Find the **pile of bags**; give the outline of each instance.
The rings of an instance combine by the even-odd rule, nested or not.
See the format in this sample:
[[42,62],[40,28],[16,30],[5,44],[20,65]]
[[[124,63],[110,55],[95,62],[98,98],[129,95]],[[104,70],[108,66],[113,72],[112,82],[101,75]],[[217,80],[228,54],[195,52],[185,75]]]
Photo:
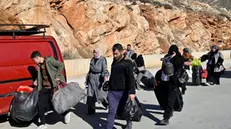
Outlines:
[[[14,94],[14,98],[12,102],[11,115],[12,119],[17,122],[22,121],[32,121],[34,118],[38,113],[38,105],[39,93],[36,88],[34,89],[28,86],[20,86]],[[62,83],[62,86],[60,85],[58,90],[54,93],[52,101],[53,106],[55,110],[58,114],[61,114],[73,107],[84,98],[85,98],[86,94],[84,90],[80,86],[77,82],[73,82],[66,84]]]

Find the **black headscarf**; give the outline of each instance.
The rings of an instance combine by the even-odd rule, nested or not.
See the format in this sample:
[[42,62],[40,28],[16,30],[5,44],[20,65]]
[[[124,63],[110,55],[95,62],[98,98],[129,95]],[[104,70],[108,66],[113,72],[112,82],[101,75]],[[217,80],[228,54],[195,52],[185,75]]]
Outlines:
[[137,58],[137,54],[135,52],[131,57],[132,60],[135,60]]
[[[219,49],[220,48],[216,45],[214,45],[211,47],[211,52],[210,50],[211,55],[213,55],[217,53],[218,53]],[[214,52],[212,50],[213,49],[217,50]]]
[[176,54],[171,60],[171,62],[174,66],[174,70],[177,71],[182,68],[183,68],[184,59],[182,55],[181,57],[181,53],[179,52],[179,48],[175,45],[171,45],[169,49],[168,54],[164,57],[168,57],[174,54],[173,52],[177,53]]
[[173,55],[174,53],[173,52],[177,53],[175,54],[179,56],[182,54],[180,54],[178,46],[174,45],[171,45],[168,52],[168,55]]

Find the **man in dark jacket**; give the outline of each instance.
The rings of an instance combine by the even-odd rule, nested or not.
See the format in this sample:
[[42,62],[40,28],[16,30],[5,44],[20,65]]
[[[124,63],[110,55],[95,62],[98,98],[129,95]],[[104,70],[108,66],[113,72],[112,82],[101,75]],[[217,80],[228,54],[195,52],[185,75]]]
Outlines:
[[[176,45],[172,45],[169,49],[168,54],[164,57],[170,57],[170,59],[169,61],[173,64],[174,70],[174,75],[166,77],[163,76],[166,76],[162,74],[164,74],[162,71],[161,80],[161,86],[165,87],[165,91],[163,91],[164,93],[167,97],[167,102],[163,102],[164,108],[164,118],[160,123],[161,125],[165,125],[169,124],[169,120],[172,115],[173,115],[175,103],[176,103],[178,92],[179,94],[179,85],[180,85],[177,77],[178,71],[182,69],[183,68],[184,60],[179,51],[177,46]],[[180,110],[182,109],[178,109],[176,110]],[[181,96],[180,97],[181,99]]]
[[[107,129],[113,129],[114,125],[114,122],[117,111],[118,106],[121,101],[125,101],[126,102],[128,97],[132,100],[136,99],[135,98],[135,88],[133,72],[133,65],[131,60],[126,58],[123,54],[123,48],[121,44],[115,44],[112,49],[113,51],[113,55],[114,57],[111,68],[111,75],[109,81],[109,90],[108,94],[109,108],[109,112],[107,122],[108,120]],[[132,124],[131,120],[127,120],[127,124],[126,129],[132,129]]]
[[[61,62],[57,61],[53,58],[48,56],[49,57],[42,57],[39,51],[35,51],[31,54],[31,58],[38,66],[38,71],[37,80],[33,84],[37,86],[39,93],[39,100],[38,104],[39,116],[41,123],[41,125],[37,128],[40,129],[44,129],[48,128],[45,125],[45,115],[46,109],[51,107],[52,105],[51,101],[53,96],[54,90],[58,89],[57,87],[59,82],[65,82],[65,79],[63,75],[62,76],[62,71],[64,68],[64,64]],[[65,123],[68,123],[70,120],[70,113],[65,113]]]

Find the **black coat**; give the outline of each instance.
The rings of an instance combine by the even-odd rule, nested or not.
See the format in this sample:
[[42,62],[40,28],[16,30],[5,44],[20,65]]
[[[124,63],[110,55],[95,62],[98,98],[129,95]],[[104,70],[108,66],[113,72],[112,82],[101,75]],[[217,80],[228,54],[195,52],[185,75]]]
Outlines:
[[[201,61],[203,62],[207,60],[208,60],[207,66],[208,65],[213,66],[214,67],[222,65],[224,61],[223,55],[218,51],[214,52],[210,51],[210,52],[206,54],[201,57]],[[212,63],[210,64],[209,62],[211,59]]]
[[183,69],[184,63],[184,59],[180,52],[179,51],[177,46],[176,45],[172,45],[169,49],[168,54],[164,56],[166,57],[164,58],[172,56],[175,52],[176,54],[176,55],[170,59],[170,62],[173,64],[174,68],[174,75],[170,77],[170,85],[171,85],[175,87],[179,87],[179,82],[177,77],[178,71]]

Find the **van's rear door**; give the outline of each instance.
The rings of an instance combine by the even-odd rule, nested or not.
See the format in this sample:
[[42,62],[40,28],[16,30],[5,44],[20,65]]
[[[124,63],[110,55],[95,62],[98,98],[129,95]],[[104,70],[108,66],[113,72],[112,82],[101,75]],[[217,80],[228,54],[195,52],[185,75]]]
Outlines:
[[52,42],[43,40],[39,41],[40,40],[8,40],[6,41],[0,40],[0,56],[1,54],[0,60],[0,109],[0,113],[1,115],[4,111],[8,111],[11,101],[9,101],[10,97],[1,97],[2,96],[6,94],[14,92],[20,85],[29,85],[29,87],[32,83],[32,77],[36,78],[37,74],[37,70],[36,72],[37,67],[30,57],[32,52],[37,50],[41,52],[42,56],[52,56],[56,58],[57,59],[58,58],[56,48],[54,48],[54,44]]

